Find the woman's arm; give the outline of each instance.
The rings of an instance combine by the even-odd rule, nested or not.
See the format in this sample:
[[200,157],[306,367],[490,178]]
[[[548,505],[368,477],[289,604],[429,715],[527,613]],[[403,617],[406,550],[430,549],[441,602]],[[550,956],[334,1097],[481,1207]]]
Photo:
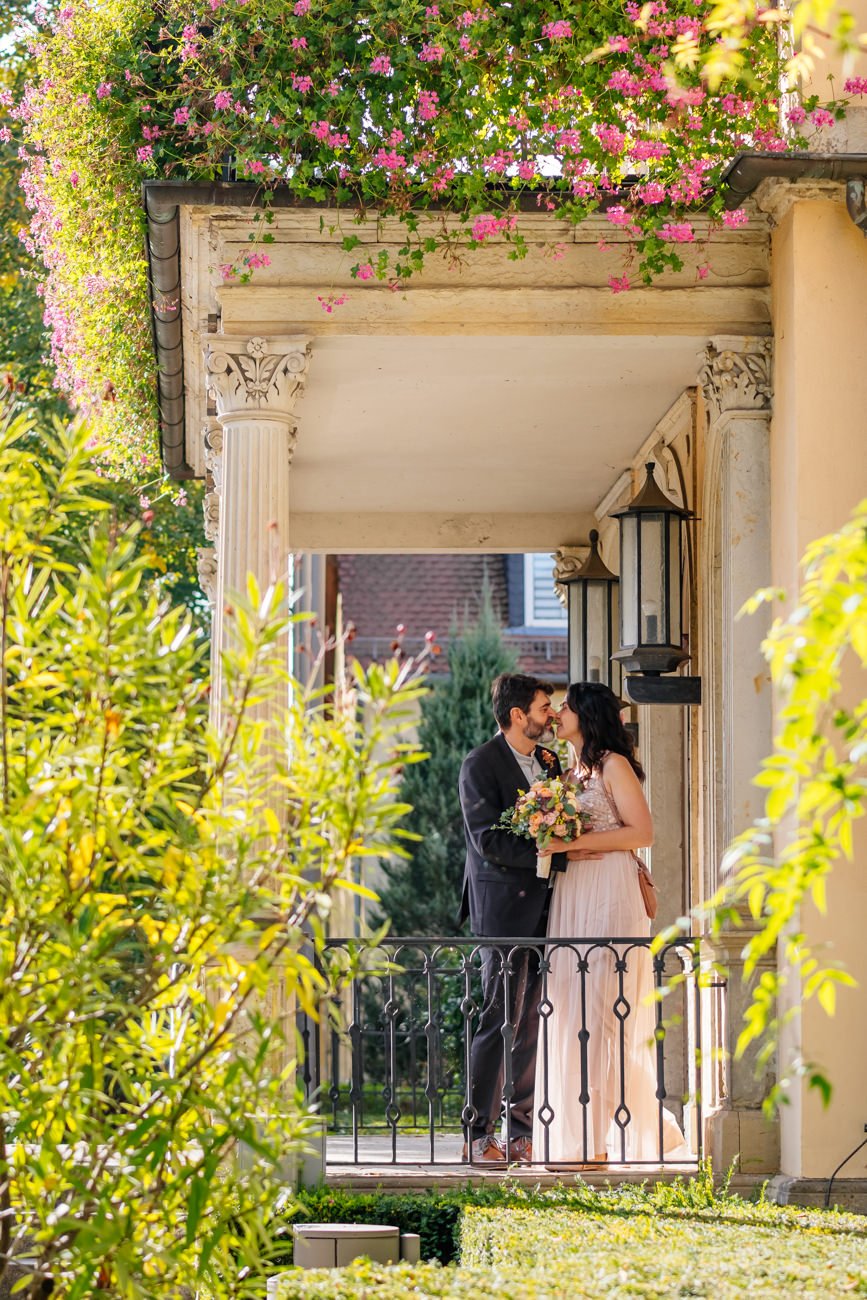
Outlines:
[[652,819],[641,785],[631,765],[623,755],[612,754],[605,760],[602,770],[602,779],[616,806],[623,825],[619,828],[606,831],[587,831],[578,838],[557,846],[567,852],[571,861],[611,851],[628,851],[651,846],[654,838]]

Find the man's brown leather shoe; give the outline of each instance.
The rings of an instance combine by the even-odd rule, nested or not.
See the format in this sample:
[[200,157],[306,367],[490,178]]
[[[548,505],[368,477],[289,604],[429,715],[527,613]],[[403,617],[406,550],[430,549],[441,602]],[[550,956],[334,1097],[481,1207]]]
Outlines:
[[[472,1141],[472,1158],[474,1163],[481,1163],[496,1162],[505,1163],[506,1158],[504,1149],[498,1140],[492,1136],[488,1135]],[[462,1158],[466,1163],[469,1159],[468,1146],[466,1142],[463,1147]]]
[[532,1161],[532,1138],[528,1135],[523,1135],[512,1140],[509,1147],[509,1158],[511,1162],[528,1162]]

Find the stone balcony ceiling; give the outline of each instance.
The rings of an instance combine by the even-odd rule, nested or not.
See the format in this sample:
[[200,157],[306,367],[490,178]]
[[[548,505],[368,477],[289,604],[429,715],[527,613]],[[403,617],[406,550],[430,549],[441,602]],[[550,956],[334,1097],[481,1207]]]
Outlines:
[[[758,211],[745,229],[715,231],[705,248],[706,227],[697,218],[698,245],[682,247],[685,267],[650,286],[612,294],[607,278],[623,274],[625,249],[616,228],[599,216],[575,228],[534,213],[521,218],[530,253],[522,261],[509,261],[504,246],[493,242],[452,267],[438,255],[398,293],[378,281],[352,280],[349,267],[406,238],[395,223],[346,224],[363,242],[347,253],[336,236],[321,231],[318,210],[277,208],[267,251],[272,263],[245,285],[225,280],[219,269],[250,252],[251,210],[181,201],[179,219],[187,462],[196,474],[203,474],[202,430],[215,415],[206,397],[202,351],[216,332],[235,337],[302,335],[313,341],[308,381],[296,408],[298,436],[291,472],[291,509],[300,529],[292,544],[312,549],[341,546],[339,519],[352,511],[354,544],[364,550],[366,518],[382,544],[382,517],[394,518],[396,546],[408,512],[430,516],[432,537],[454,546],[465,530],[467,546],[515,549],[587,537],[597,505],[667,410],[697,378],[707,340],[715,335],[769,334],[768,226]],[[550,528],[524,530],[520,520],[549,518]],[[320,301],[345,294],[347,301],[327,312]],[[711,272],[699,280],[696,267],[706,262]]]

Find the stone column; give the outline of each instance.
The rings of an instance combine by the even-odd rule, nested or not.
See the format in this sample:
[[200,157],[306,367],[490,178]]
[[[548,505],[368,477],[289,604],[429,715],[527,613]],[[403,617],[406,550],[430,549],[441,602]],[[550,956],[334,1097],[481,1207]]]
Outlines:
[[[706,766],[708,774],[704,888],[709,895],[716,887],[726,846],[762,813],[763,795],[752,781],[772,745],[772,695],[769,673],[760,648],[769,628],[770,614],[765,608],[750,616],[739,614],[748,597],[771,583],[770,544],[770,487],[771,343],[767,339],[722,337],[710,341],[701,378],[707,418],[704,500],[703,624],[705,696],[704,714]],[[710,1050],[725,1053],[706,1131],[708,1148],[716,1168],[722,1171],[738,1156],[741,1173],[771,1172],[779,1167],[777,1128],[767,1123],[760,1108],[771,1079],[755,1075],[755,1057],[735,1060],[734,1051],[748,998],[740,955],[748,929],[725,936],[713,949],[705,939],[705,953],[728,973],[726,1001],[716,1000],[710,1016]]]
[[206,345],[205,364],[209,395],[215,400],[217,425],[206,433],[206,461],[213,487],[206,499],[206,526],[215,545],[216,567],[212,717],[218,723],[222,686],[219,655],[226,645],[227,607],[233,593],[245,595],[247,574],[254,574],[262,591],[275,580],[288,581],[289,473],[297,432],[294,408],[307,376],[310,352],[309,340],[303,337],[249,338],[214,336]]
[[[211,709],[213,722],[219,727],[223,690],[220,655],[232,642],[231,605],[236,596],[246,597],[247,575],[253,573],[262,592],[274,581],[283,581],[289,598],[292,586],[288,549],[289,515],[289,475],[297,434],[294,408],[306,380],[310,355],[309,341],[303,337],[247,338],[212,336],[204,352],[208,392],[216,406],[216,422],[205,431],[206,464],[210,488],[205,501],[206,533],[214,545],[213,554],[203,557],[201,567],[215,587],[214,600]],[[272,986],[256,1001],[256,1009],[282,1023],[283,1037],[273,1053],[275,1074],[283,1071],[294,1059],[295,998],[287,993],[281,970],[276,970]],[[268,719],[286,703],[283,692],[276,690],[254,708],[256,716]],[[297,1161],[289,1159],[283,1172],[289,1183],[298,1177]],[[280,794],[275,790],[272,807],[279,820],[285,815]],[[291,637],[284,646],[286,669],[293,668]],[[268,763],[268,742],[260,750],[261,761]],[[321,1177],[321,1161],[315,1172]]]

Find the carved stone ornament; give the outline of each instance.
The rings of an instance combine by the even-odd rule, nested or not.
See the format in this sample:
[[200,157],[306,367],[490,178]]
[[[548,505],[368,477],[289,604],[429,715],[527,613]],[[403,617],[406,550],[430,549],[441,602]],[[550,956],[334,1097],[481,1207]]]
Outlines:
[[562,584],[576,575],[581,568],[588,554],[588,547],[562,547],[557,550],[552,557],[554,562],[553,573],[555,593],[561,604],[566,605],[567,601],[567,589]]
[[700,379],[711,416],[714,420],[729,411],[770,411],[772,392],[772,345],[769,339],[738,340],[716,340],[708,345]]
[[205,359],[208,390],[216,402],[218,417],[221,421],[241,416],[271,416],[291,422],[293,408],[306,379],[310,357],[310,341],[302,337],[268,339],[256,337],[245,340],[218,336],[207,345]]
[[224,437],[222,429],[218,426],[206,425],[203,430],[205,451],[204,460],[206,472],[212,482],[214,491],[219,493],[222,488],[222,456]]
[[220,493],[213,491],[206,494],[203,501],[204,531],[206,538],[210,541],[216,543],[219,532],[220,510]]
[[213,608],[216,600],[217,572],[218,567],[216,553],[213,547],[197,548],[197,570],[199,583],[209,603]]

